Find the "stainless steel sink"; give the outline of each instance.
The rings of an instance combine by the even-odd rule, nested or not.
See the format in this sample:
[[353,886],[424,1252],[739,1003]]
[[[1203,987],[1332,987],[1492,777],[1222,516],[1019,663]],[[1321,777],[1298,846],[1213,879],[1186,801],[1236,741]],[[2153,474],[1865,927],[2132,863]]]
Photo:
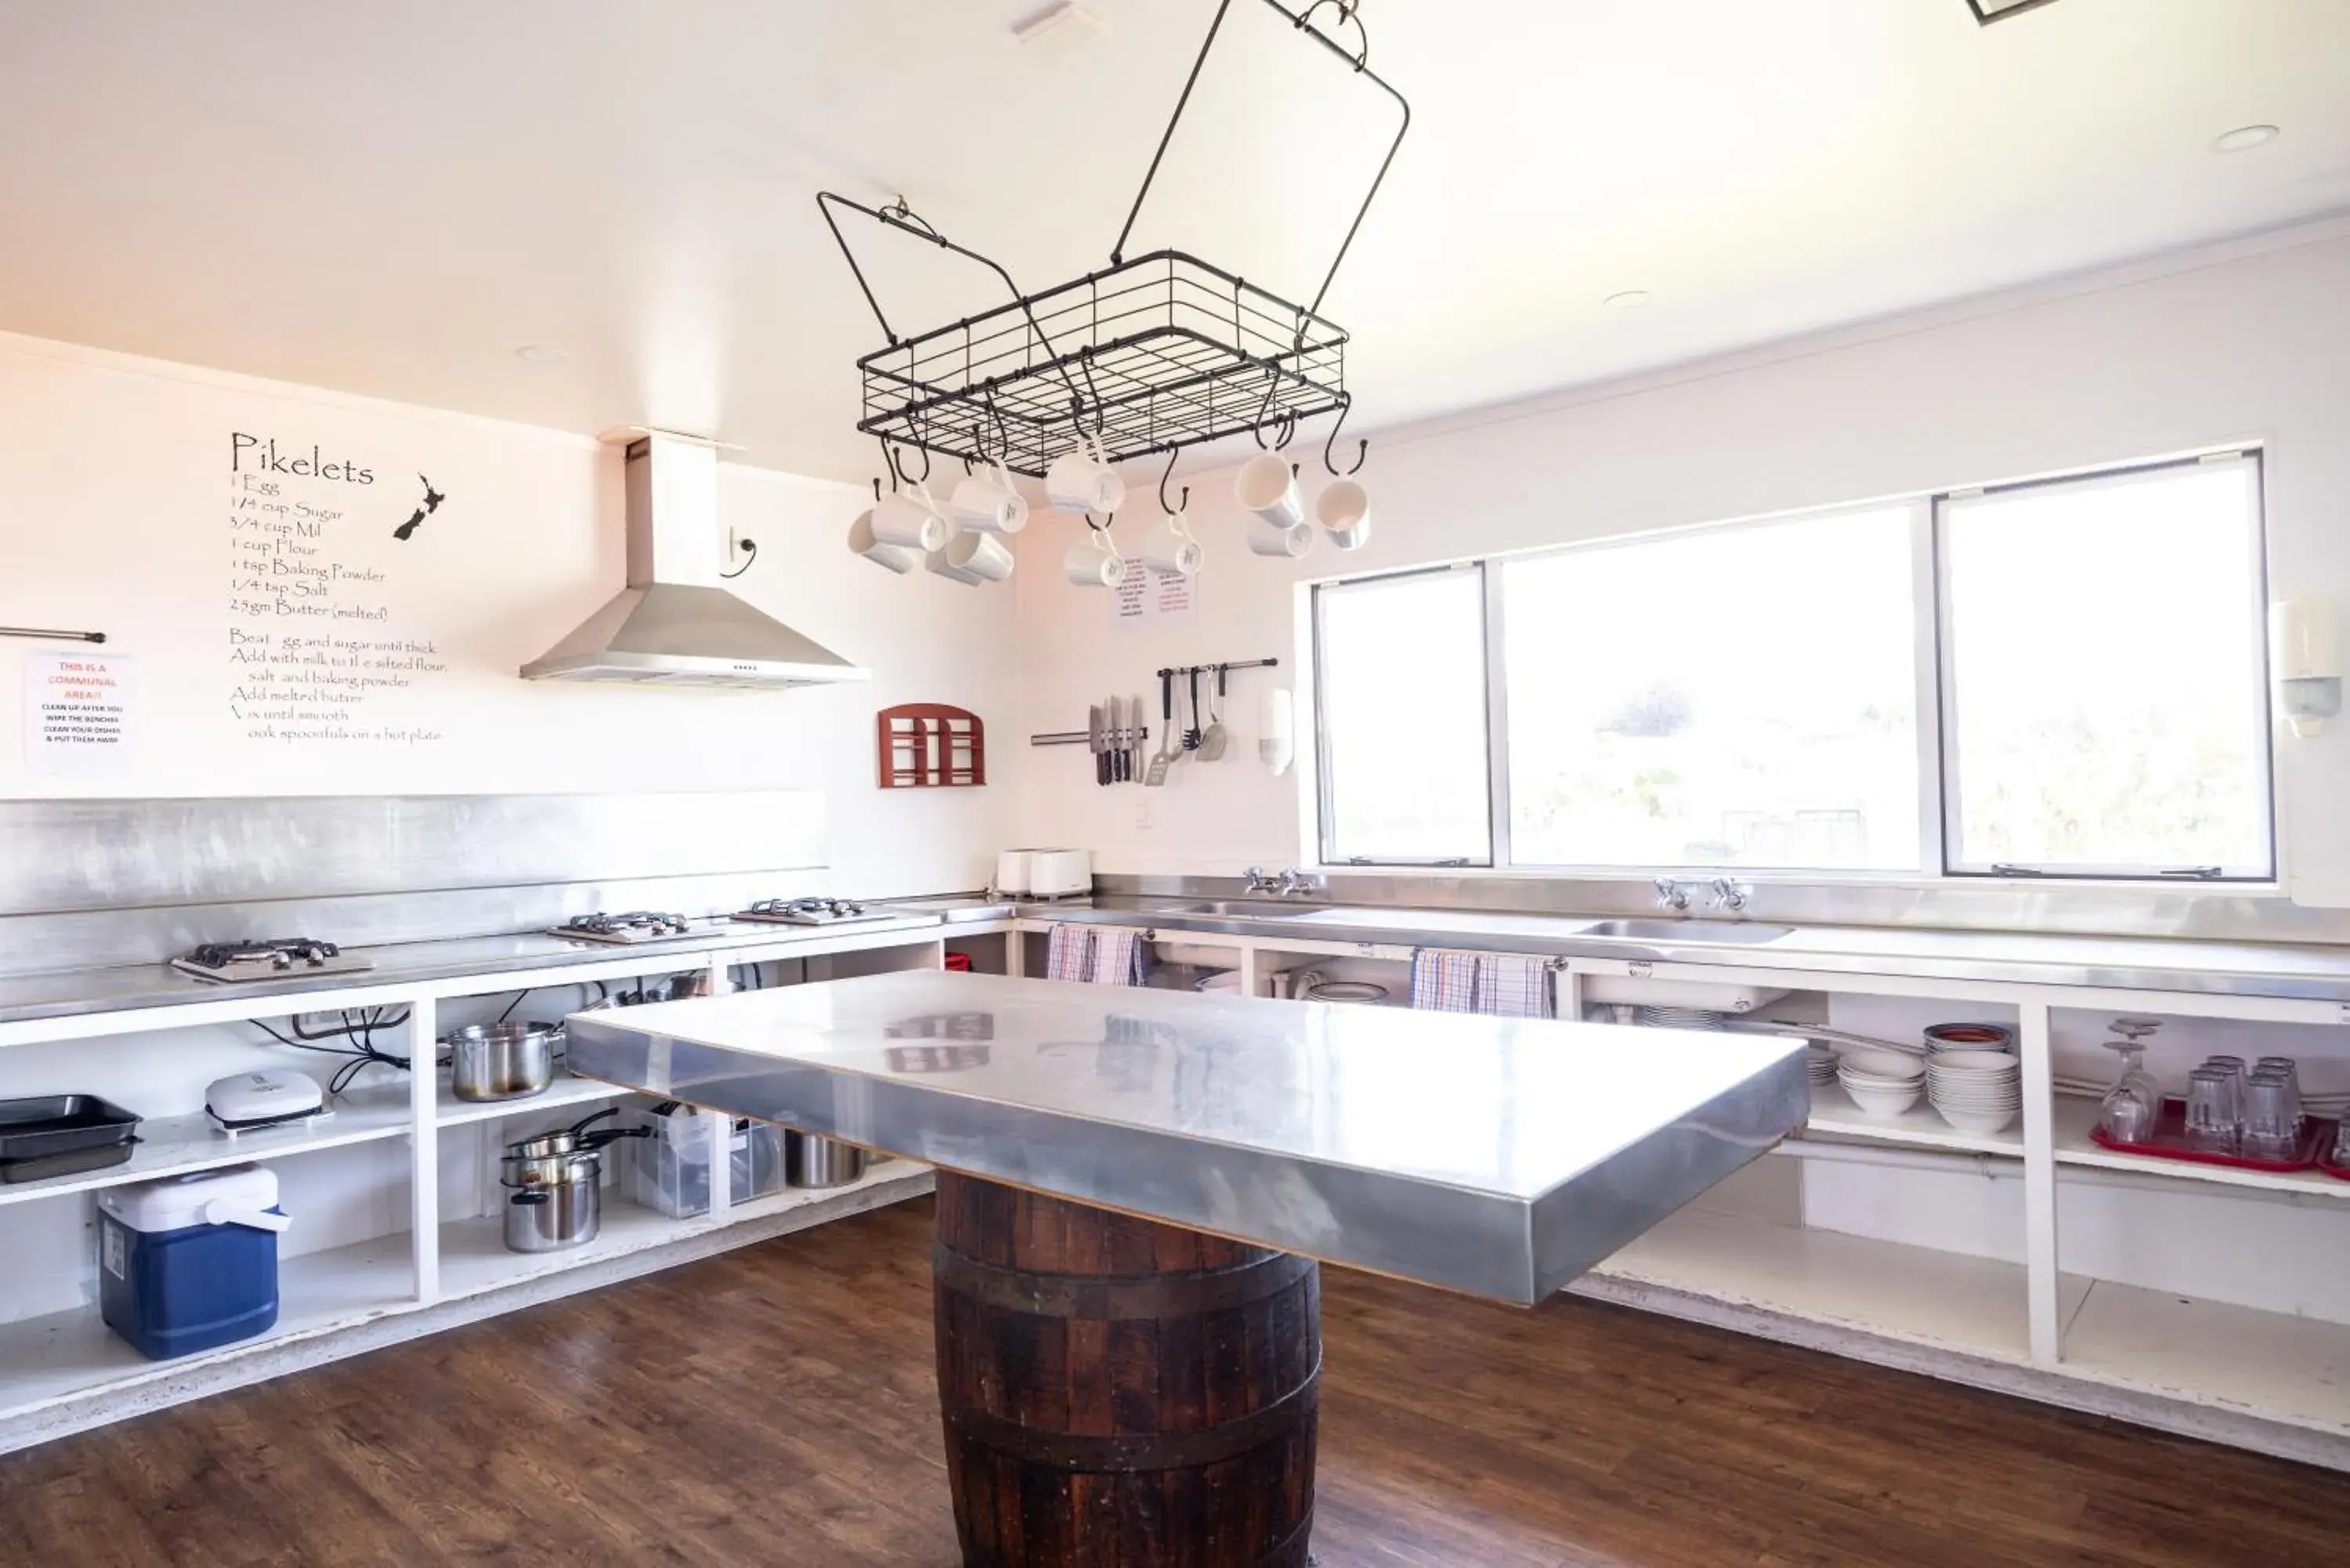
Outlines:
[[1642,919],[1609,919],[1592,924],[1577,935],[1683,944],[1762,945],[1792,935],[1792,928],[1722,921]]
[[1268,918],[1305,914],[1326,906],[1281,900],[1276,898],[1201,901],[1165,907],[1165,913],[1218,917],[1247,917]]

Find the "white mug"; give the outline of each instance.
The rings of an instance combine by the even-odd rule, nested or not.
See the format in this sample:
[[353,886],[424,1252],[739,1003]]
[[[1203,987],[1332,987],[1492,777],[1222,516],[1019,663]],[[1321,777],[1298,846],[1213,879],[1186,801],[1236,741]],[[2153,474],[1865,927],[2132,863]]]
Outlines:
[[873,512],[868,508],[854,521],[848,534],[848,544],[852,551],[899,575],[910,573],[921,560],[920,552],[909,547],[877,541],[873,527]]
[[1008,469],[999,461],[990,469],[972,474],[959,482],[950,497],[951,520],[965,529],[992,534],[1012,535],[1020,532],[1027,523],[1028,503],[1015,487]]
[[925,568],[931,573],[967,586],[975,586],[984,580],[975,571],[956,565],[950,559],[948,550],[943,548],[928,554],[924,560]]
[[1160,573],[1189,577],[1198,575],[1204,559],[1203,549],[1190,533],[1184,514],[1178,512],[1168,516],[1144,535],[1128,558],[1137,564]]
[[980,580],[1001,583],[1013,573],[1014,557],[999,539],[985,532],[965,531],[952,536],[941,553],[943,559],[957,570],[972,574]]
[[1249,524],[1247,541],[1249,549],[1259,556],[1295,559],[1304,556],[1312,547],[1315,531],[1312,525],[1301,520],[1286,525],[1265,520],[1260,516]]
[[1116,511],[1125,499],[1126,488],[1123,479],[1110,467],[1097,438],[1083,438],[1076,447],[1056,458],[1047,470],[1045,480],[1047,493],[1055,504],[1066,510],[1105,514]]
[[1315,501],[1315,517],[1322,526],[1335,535],[1342,534],[1359,525],[1367,525],[1370,518],[1370,504],[1366,487],[1351,479],[1339,479],[1323,488]]
[[1065,574],[1073,584],[1087,587],[1116,587],[1126,576],[1128,564],[1107,530],[1087,529],[1086,535],[1073,543],[1064,556]]
[[883,497],[871,511],[873,535],[881,543],[907,547],[928,553],[942,548],[950,532],[949,524],[925,487],[919,483]]
[[1292,466],[1276,452],[1267,452],[1247,461],[1237,472],[1234,490],[1241,507],[1265,522],[1285,530],[1304,521],[1304,511]]
[[1361,548],[1368,543],[1372,527],[1367,516],[1346,528],[1328,530],[1328,535],[1334,545],[1342,551],[1350,551]]

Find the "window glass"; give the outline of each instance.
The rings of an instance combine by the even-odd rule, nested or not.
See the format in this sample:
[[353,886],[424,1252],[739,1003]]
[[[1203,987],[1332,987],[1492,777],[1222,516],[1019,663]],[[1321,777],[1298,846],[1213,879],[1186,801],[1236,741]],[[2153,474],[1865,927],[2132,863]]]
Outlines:
[[1974,872],[2009,867],[2084,874],[2142,875],[2196,868],[2234,877],[2272,874],[2258,461],[2248,458],[1946,499],[1939,515],[1944,580],[1950,869]]
[[1920,864],[1914,508],[1903,505],[1570,550],[1502,563],[1513,862],[1521,865],[1913,869]]
[[1451,860],[1487,864],[1491,856],[1482,572],[1473,566],[1330,586],[1315,591],[1325,860],[1399,863]]

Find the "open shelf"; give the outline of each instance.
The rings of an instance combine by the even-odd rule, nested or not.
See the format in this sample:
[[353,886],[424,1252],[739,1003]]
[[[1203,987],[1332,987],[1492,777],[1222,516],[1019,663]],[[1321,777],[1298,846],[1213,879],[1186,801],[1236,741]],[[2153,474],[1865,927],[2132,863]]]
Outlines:
[[103,1386],[112,1388],[172,1377],[207,1366],[411,1307],[410,1237],[401,1231],[346,1247],[285,1259],[279,1270],[280,1315],[271,1333],[212,1351],[162,1361],[150,1361],[105,1327],[95,1303],[88,1306],[0,1325],[0,1419],[24,1415]]
[[2071,1374],[2168,1398],[2184,1400],[2350,1437],[2350,1325],[2098,1281],[2073,1318],[2064,1344],[2064,1369]]
[[2126,1171],[2146,1176],[2238,1188],[2304,1194],[2350,1203],[2350,1183],[2316,1170],[2280,1173],[2245,1169],[2114,1151],[2097,1145],[2090,1136],[2097,1122],[2099,1101],[2061,1095],[2054,1099],[2054,1158],[2058,1164]]
[[[1960,1354],[2020,1364],[2029,1357],[2026,1272],[2020,1264],[1687,1208],[1592,1270],[1604,1278],[1683,1292],[1723,1303]],[[2065,1311],[2088,1293],[2089,1282],[2068,1276],[2064,1282]]]
[[334,1114],[312,1121],[250,1131],[232,1137],[219,1130],[203,1112],[143,1121],[136,1131],[140,1140],[128,1162],[111,1168],[28,1183],[0,1186],[0,1205],[96,1189],[401,1136],[409,1131],[411,1115],[405,1082],[359,1089],[332,1103]]
[[1923,1099],[1896,1118],[1883,1119],[1865,1116],[1839,1086],[1829,1085],[1812,1087],[1812,1110],[1805,1127],[1808,1132],[1928,1149],[2022,1158],[2023,1141],[2021,1118],[1999,1134],[1981,1135],[1963,1132],[1950,1126]]
[[596,1103],[624,1096],[634,1092],[599,1080],[558,1074],[547,1089],[534,1096],[494,1102],[472,1102],[456,1099],[445,1082],[440,1085],[436,1113],[438,1126],[447,1127]]
[[871,1168],[856,1183],[830,1189],[788,1189],[735,1206],[716,1220],[706,1215],[675,1219],[622,1198],[614,1188],[604,1190],[598,1238],[584,1246],[550,1253],[515,1253],[504,1248],[502,1218],[496,1215],[444,1221],[440,1237],[442,1299],[463,1298],[647,1250],[690,1237],[819,1204],[846,1194],[919,1181],[931,1174],[929,1166],[899,1160]]

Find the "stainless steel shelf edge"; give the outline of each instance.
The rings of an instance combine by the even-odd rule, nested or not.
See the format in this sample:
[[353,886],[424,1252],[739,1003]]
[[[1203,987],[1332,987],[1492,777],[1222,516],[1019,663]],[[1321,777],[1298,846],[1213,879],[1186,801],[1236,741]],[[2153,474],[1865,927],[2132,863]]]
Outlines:
[[[1541,1299],[1802,1126],[1810,1102],[1799,1042],[1285,1002],[927,971],[882,975],[574,1018],[569,1048],[573,1071],[727,1113],[775,1121],[998,1181],[1422,1282],[1527,1304]],[[1428,1107],[1430,1066],[1445,1061],[1466,1096],[1438,1117]],[[944,1065],[930,1045],[943,1038],[964,1049],[963,1066]]]

